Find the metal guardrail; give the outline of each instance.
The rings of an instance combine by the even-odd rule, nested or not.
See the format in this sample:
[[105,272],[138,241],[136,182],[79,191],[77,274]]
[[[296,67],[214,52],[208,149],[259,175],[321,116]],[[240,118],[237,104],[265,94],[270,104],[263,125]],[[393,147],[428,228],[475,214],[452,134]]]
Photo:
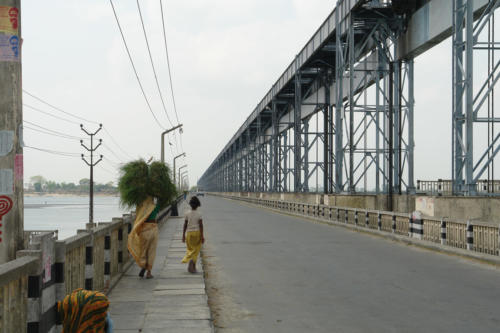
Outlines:
[[311,217],[327,221],[333,221],[363,228],[378,230],[384,232],[405,236],[461,249],[466,249],[474,252],[499,256],[500,227],[479,222],[463,221],[453,221],[430,217],[412,218],[412,214],[401,213],[332,206],[275,200],[252,198],[224,195],[217,193],[210,193],[214,195],[246,202],[276,210],[283,211],[294,215]]
[[[452,180],[439,180],[435,181],[417,180],[417,192],[424,193],[428,195],[435,195],[448,196],[453,195],[452,188]],[[480,195],[500,195],[500,181],[479,180],[476,186],[476,192]]]

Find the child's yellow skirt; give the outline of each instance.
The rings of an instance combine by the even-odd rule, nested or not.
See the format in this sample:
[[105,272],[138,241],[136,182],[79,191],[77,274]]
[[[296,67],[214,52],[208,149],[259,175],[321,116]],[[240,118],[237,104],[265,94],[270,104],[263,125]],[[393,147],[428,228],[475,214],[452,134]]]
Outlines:
[[198,256],[200,252],[202,244],[201,239],[201,235],[200,231],[188,231],[186,234],[186,244],[187,248],[186,250],[186,254],[182,260],[182,263],[187,263],[191,260],[196,264]]

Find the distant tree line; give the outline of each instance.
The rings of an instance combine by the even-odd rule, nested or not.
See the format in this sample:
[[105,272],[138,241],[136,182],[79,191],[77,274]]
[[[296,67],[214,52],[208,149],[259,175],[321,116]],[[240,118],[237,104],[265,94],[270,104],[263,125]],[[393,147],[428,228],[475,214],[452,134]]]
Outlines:
[[[42,176],[38,175],[30,178],[30,183],[26,184],[25,187],[26,192],[31,193],[59,193],[63,194],[68,193],[73,194],[88,193],[90,185],[90,179],[84,178],[79,180],[78,185],[72,182],[66,183],[67,182],[58,183],[54,181],[47,180]],[[94,182],[94,193],[117,194],[117,188],[112,181],[105,184],[97,183]]]

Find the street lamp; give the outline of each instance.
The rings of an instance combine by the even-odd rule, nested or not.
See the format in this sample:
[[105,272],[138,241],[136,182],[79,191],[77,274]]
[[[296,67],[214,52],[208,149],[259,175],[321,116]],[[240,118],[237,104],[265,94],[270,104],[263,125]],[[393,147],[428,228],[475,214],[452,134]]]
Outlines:
[[188,191],[189,189],[189,179],[188,175],[185,175],[182,180],[184,185],[185,186]]
[[176,156],[173,160],[173,170],[174,180],[174,184],[176,184],[176,166],[175,168],[176,164],[176,159],[181,157],[184,156],[185,158],[186,154],[187,153],[183,153],[181,154]]
[[180,187],[184,187],[184,181],[185,177],[187,177],[188,170],[187,172],[187,170],[181,173],[181,177],[179,178],[180,186]]
[[[182,127],[184,125],[180,124],[176,126],[163,132],[161,135],[161,162],[164,163],[164,136],[170,132],[171,132],[177,129]],[[181,128],[181,132],[182,134],[182,130]]]
[[182,169],[188,166],[186,165],[181,166],[178,170],[178,178],[179,188],[180,188],[181,172]]

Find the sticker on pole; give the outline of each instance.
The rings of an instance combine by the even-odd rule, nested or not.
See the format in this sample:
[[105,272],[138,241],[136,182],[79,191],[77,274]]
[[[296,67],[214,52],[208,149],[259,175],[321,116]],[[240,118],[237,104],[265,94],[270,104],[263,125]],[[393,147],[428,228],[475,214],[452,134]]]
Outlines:
[[0,6],[0,32],[9,33],[13,35],[17,35],[19,28],[19,9],[14,7],[6,6]]
[[13,170],[11,169],[0,169],[0,194],[7,195],[13,194],[14,183],[13,178]]
[[24,172],[23,165],[23,155],[21,154],[16,154],[15,159],[15,166],[14,170],[15,176],[15,180],[23,180],[23,170]]
[[0,61],[9,62],[20,62],[20,38],[16,35],[4,34],[0,34]]
[[5,156],[11,152],[13,148],[14,131],[7,131],[4,130],[0,131],[0,157]]

